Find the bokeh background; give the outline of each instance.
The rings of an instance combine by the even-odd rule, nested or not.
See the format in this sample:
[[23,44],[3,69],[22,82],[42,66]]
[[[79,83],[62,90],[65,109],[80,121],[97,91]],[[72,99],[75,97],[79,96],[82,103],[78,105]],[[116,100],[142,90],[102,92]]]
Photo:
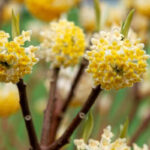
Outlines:
[[[116,91],[105,91],[99,96],[97,101],[92,110],[94,118],[94,127],[91,138],[99,139],[103,128],[108,125],[111,125],[116,138],[118,136],[121,124],[129,117],[130,123],[128,133],[128,137],[132,136],[145,118],[150,114],[150,66],[147,72],[144,76],[143,82],[135,85],[133,88],[127,88]],[[145,49],[150,55],[150,0],[141,0],[145,4],[138,4],[140,0],[102,0],[99,4],[101,8],[101,29],[108,30],[114,25],[121,25],[127,14],[134,7],[136,10],[132,24],[132,28],[145,44]],[[46,63],[41,60],[34,66],[32,74],[25,76],[24,80],[27,84],[27,89],[30,106],[37,134],[40,138],[44,110],[48,96],[50,74],[49,69],[50,64]],[[21,30],[32,30],[33,33],[31,43],[38,46],[40,42],[40,31],[49,23],[37,18],[38,14],[34,16],[28,9],[25,2],[22,0],[10,0],[5,2],[1,8],[0,6],[0,29],[10,33],[11,35],[11,16],[12,8],[16,13],[20,13],[20,26]],[[28,147],[28,142],[27,135],[21,111],[19,111],[12,116],[0,118],[0,150],[26,150]],[[93,0],[81,0],[81,3],[72,6],[60,15],[62,18],[66,18],[71,21],[75,22],[75,24],[83,28],[87,36],[87,44],[95,28],[95,17],[93,4]],[[59,137],[66,127],[79,110],[89,93],[92,87],[92,82],[88,74],[84,73],[80,82],[75,92],[75,95],[58,133]],[[59,88],[59,96],[65,99],[66,96],[72,81],[77,71],[78,66],[72,68],[62,69],[59,78],[58,86]],[[141,146],[146,142],[150,147],[150,124],[148,126],[137,140],[137,144]],[[64,149],[69,150],[75,149],[73,143],[73,138],[81,138],[84,121],[81,124],[72,136],[71,141]],[[6,88],[5,92],[9,95],[9,90]],[[1,88],[7,85],[1,84]]]

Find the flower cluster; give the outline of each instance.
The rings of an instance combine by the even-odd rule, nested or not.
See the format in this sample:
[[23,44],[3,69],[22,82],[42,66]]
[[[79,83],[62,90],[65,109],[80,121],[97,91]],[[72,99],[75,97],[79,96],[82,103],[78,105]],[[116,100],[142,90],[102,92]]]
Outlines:
[[92,42],[91,51],[86,52],[86,57],[89,61],[89,65],[87,69],[87,72],[91,73],[93,77],[95,86],[100,84],[103,89],[118,89],[126,87],[130,87],[135,83],[141,81],[142,76],[145,71],[146,71],[147,64],[146,60],[150,57],[144,53],[143,47],[144,49],[144,44],[140,43],[140,40],[136,38],[137,37],[133,34],[127,38],[123,38],[125,37],[120,33],[120,29],[116,27],[111,30],[111,32],[106,32],[102,31],[98,34],[97,34],[93,37],[91,41]]
[[19,102],[19,94],[16,86],[10,83],[9,84],[1,85],[0,90],[0,109],[1,107],[0,112],[0,117],[7,117],[15,113],[19,110],[20,107]]
[[31,73],[32,69],[32,67],[37,61],[37,57],[36,59],[34,53],[37,49],[37,48],[33,46],[28,46],[30,47],[24,48],[23,46],[25,42],[30,40],[30,36],[31,32],[29,31],[23,31],[21,35],[16,37],[15,37],[13,41],[8,41],[9,35],[10,34],[3,32],[5,31],[0,31],[0,82],[10,82],[17,83],[21,77],[22,79],[24,75],[27,74]]
[[[116,139],[113,143],[111,140],[112,136],[113,138],[113,133],[111,131],[111,127],[109,126],[106,128],[105,128],[100,141],[95,140],[91,139],[89,140],[88,144],[85,143],[83,139],[78,139],[74,140],[74,142],[77,148],[77,150],[131,150],[131,146],[130,148],[127,144],[127,140],[125,138],[121,139],[121,138]],[[146,145],[143,146],[143,148],[138,147],[135,143],[133,146],[133,150],[148,150],[148,146]]]
[[25,0],[25,3],[29,11],[35,16],[40,19],[45,21],[49,21],[60,16],[62,13],[68,10],[78,2],[81,0]]
[[135,5],[135,6],[140,13],[148,17],[150,17],[150,0],[136,0]]
[[53,66],[62,66],[64,67],[73,66],[77,64],[79,60],[80,56],[81,56],[84,54],[85,46],[85,42],[83,30],[76,26],[75,26],[73,22],[70,22],[66,20],[61,20],[58,22],[54,22],[50,23],[50,26],[41,33],[42,37],[41,49],[41,53],[39,55],[40,57],[52,62]]

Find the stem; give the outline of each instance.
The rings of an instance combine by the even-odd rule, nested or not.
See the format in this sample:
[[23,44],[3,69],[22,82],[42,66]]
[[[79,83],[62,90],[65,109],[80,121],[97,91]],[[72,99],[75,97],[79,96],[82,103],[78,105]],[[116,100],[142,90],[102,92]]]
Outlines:
[[64,104],[63,105],[62,109],[62,113],[65,113],[74,95],[74,91],[77,86],[80,79],[83,73],[84,69],[85,68],[87,63],[85,59],[83,59],[83,60],[78,71],[76,76],[73,82],[68,96]]
[[130,114],[129,115],[129,121],[132,122],[133,118],[134,118],[137,111],[140,103],[141,97],[139,90],[139,85],[137,82],[133,87],[133,93],[134,97],[133,98],[133,102]]
[[148,117],[145,118],[145,119],[139,127],[131,139],[129,143],[130,146],[136,141],[141,134],[145,131],[148,126],[150,122],[150,115],[149,113]]
[[[63,118],[63,115],[66,111],[74,95],[74,92],[78,84],[78,82],[79,82],[84,71],[84,67],[85,68],[87,63],[85,59],[83,59],[81,63],[80,67],[77,73],[75,78],[74,79],[69,93],[66,99],[64,104],[62,106],[61,102],[57,102],[56,109],[54,110],[56,110],[54,114],[53,121],[51,128],[51,130],[50,143],[54,142],[54,141],[56,137],[57,131],[59,127],[59,125],[60,125]],[[61,100],[56,100],[59,101]]]
[[49,141],[50,139],[50,144],[52,144],[55,140],[56,136],[60,123],[62,116],[59,116],[63,113],[61,113],[62,103],[62,99],[60,99],[56,101],[55,109],[54,114],[52,120],[52,124],[50,129],[50,133],[51,135]]
[[100,86],[96,86],[98,87],[92,89],[91,93],[88,98],[84,105],[83,106],[80,111],[76,116],[72,122],[61,137],[52,144],[48,149],[49,150],[57,150],[63,146],[68,143],[71,136],[75,130],[81,122],[85,117],[85,116],[88,112],[96,100],[96,98],[97,98],[99,94],[102,90]]
[[30,143],[31,147],[30,150],[40,150],[40,146],[39,146],[37,138],[34,127],[31,115],[29,108],[27,97],[26,90],[26,86],[21,78],[20,80],[17,84],[17,85],[19,92],[20,100],[20,104],[21,108],[25,123],[27,130]]
[[59,71],[59,68],[54,68],[52,71],[52,78],[50,82],[50,90],[49,99],[46,110],[45,111],[43,125],[43,127],[41,139],[41,148],[42,150],[46,150],[47,148],[50,144],[50,140],[49,140],[51,135],[50,134],[50,130],[52,122],[52,118],[53,114],[55,107],[54,109],[56,98],[56,88]]

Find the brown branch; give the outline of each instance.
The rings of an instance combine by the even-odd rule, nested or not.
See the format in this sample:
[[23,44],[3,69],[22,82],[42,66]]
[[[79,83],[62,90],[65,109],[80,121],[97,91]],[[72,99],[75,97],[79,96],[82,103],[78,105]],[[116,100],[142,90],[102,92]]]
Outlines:
[[133,86],[132,90],[133,88],[133,103],[131,109],[131,111],[129,115],[129,121],[132,122],[132,121],[135,116],[135,114],[136,114],[139,107],[140,101],[142,97],[141,96],[139,90],[139,84],[137,83]]
[[[63,115],[66,111],[74,95],[74,92],[78,84],[78,82],[79,82],[84,71],[85,66],[86,68],[87,62],[85,59],[83,59],[80,65],[80,67],[77,73],[75,78],[74,79],[69,93],[66,99],[64,104],[62,105],[63,104],[59,104],[62,102],[57,102],[56,109],[54,110],[56,110],[54,114],[53,121],[50,132],[51,132],[50,141],[50,143],[54,142],[55,138],[56,138],[56,134],[63,117]],[[62,100],[58,100],[56,101],[60,101]]]
[[86,67],[87,63],[87,62],[84,58],[81,63],[80,67],[75,78],[73,82],[68,96],[64,104],[63,105],[62,109],[62,113],[65,113],[74,95],[74,91],[77,86],[79,81],[81,77],[85,67]]
[[51,135],[49,141],[50,139],[50,143],[53,143],[55,140],[58,129],[61,121],[61,117],[63,116],[61,116],[62,112],[61,114],[62,103],[62,99],[58,99],[56,102],[54,114],[52,118],[52,125],[50,129],[50,133]]
[[50,140],[49,140],[51,135],[50,134],[50,130],[52,122],[52,118],[55,106],[56,96],[56,86],[59,72],[59,68],[54,68],[52,71],[52,77],[50,83],[50,90],[48,103],[45,111],[43,125],[41,140],[41,148],[42,150],[46,150],[47,148],[50,144]]
[[31,115],[28,104],[27,96],[26,91],[26,86],[21,78],[20,80],[17,84],[17,85],[19,92],[20,100],[20,104],[21,108],[25,123],[27,130],[30,143],[31,147],[30,150],[40,150],[40,146],[39,146],[37,138],[34,127]]
[[138,138],[146,129],[148,126],[150,122],[150,114],[149,114],[142,123],[137,130],[129,142],[130,147]]
[[97,98],[99,94],[102,90],[100,86],[96,86],[98,87],[92,89],[91,93],[88,98],[84,105],[83,106],[80,111],[76,116],[72,122],[61,137],[52,144],[48,149],[49,150],[57,150],[63,146],[68,143],[71,136],[75,130],[81,122],[85,117],[85,116],[88,112],[96,100],[96,98]]

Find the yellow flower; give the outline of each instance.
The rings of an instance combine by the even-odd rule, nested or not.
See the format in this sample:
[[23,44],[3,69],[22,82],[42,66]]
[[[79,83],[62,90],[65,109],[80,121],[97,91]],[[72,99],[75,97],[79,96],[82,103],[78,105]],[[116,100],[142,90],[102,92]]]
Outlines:
[[0,112],[0,117],[7,117],[15,113],[19,110],[20,107],[19,102],[19,94],[16,86],[10,83],[9,84],[5,84],[3,87],[1,84],[0,91],[0,109],[1,107]]
[[21,77],[22,79],[26,73],[27,74],[31,73],[33,65],[37,62],[37,58],[35,58],[35,54],[34,53],[37,49],[36,47],[32,46],[31,46],[24,48],[23,46],[26,41],[30,41],[30,36],[31,32],[29,31],[23,31],[21,35],[16,37],[15,37],[13,41],[8,41],[9,35],[10,34],[3,32],[5,31],[0,31],[0,82],[10,82],[17,83]]
[[113,26],[113,25],[120,26],[122,21],[122,17],[123,19],[125,15],[125,11],[126,13],[124,6],[120,5],[116,5],[118,6],[112,7],[108,6],[107,11],[105,11],[103,15],[107,13],[106,12],[108,13],[107,16],[105,16],[103,20],[104,20],[103,28],[104,26],[104,28],[109,27],[109,28]]
[[[75,138],[74,143],[77,148],[77,150],[101,150],[99,149],[106,150],[104,149],[111,150],[129,150],[132,148],[127,145],[127,141],[126,138],[118,138],[112,142],[113,133],[111,131],[111,126],[109,126],[105,128],[103,133],[101,137],[101,140],[99,141],[91,139],[88,142],[88,144],[85,143],[83,139],[76,139]],[[148,146],[145,144],[143,147],[143,148],[138,147],[135,143],[133,146],[133,150],[148,150]]]
[[25,0],[25,3],[28,9],[31,13],[32,14],[36,17],[40,19],[45,21],[49,21],[60,16],[62,13],[67,11],[72,7],[78,2],[80,1],[78,0]]
[[[135,13],[132,23],[132,27],[136,32],[140,38],[141,38],[142,42],[147,43],[149,39],[149,35],[148,37],[149,31],[148,33],[149,27],[149,18],[146,18],[148,17],[141,15],[143,14],[137,13]],[[139,23],[140,20],[140,25]]]
[[136,0],[135,2],[135,6],[138,11],[142,14],[148,17],[150,17],[150,0]]
[[124,3],[126,7],[130,9],[131,8],[133,8],[135,3],[136,3],[136,0],[123,0],[123,5]]
[[22,3],[24,3],[24,0],[13,0],[13,1],[21,4]]
[[82,26],[88,31],[93,32],[95,30],[96,26],[96,22],[94,8],[90,6],[83,6],[82,8],[81,6],[80,12],[79,16],[80,14],[80,21]]
[[87,145],[85,144],[83,139],[76,139],[75,138],[74,143],[77,147],[77,150],[86,150]]
[[113,28],[111,32],[106,32],[102,31],[98,34],[97,34],[93,37],[91,41],[92,42],[91,51],[86,52],[86,57],[89,61],[89,66],[88,64],[87,72],[91,73],[93,77],[94,83],[96,85],[101,85],[103,89],[118,89],[126,87],[130,87],[135,83],[141,81],[142,76],[145,71],[146,71],[147,64],[146,60],[150,57],[146,55],[144,49],[143,51],[144,44],[140,43],[140,40],[136,38],[134,34],[124,39],[123,35],[120,33],[120,29],[118,28]]
[[5,4],[2,10],[1,17],[3,23],[4,21],[4,23],[9,21],[11,19],[12,15],[12,9],[16,11],[15,12],[18,14],[20,13],[21,9],[20,5],[14,2],[15,1],[10,1],[6,6]]
[[41,58],[45,58],[47,61],[51,61],[53,66],[62,66],[64,67],[73,66],[77,64],[79,60],[80,56],[82,56],[84,53],[85,47],[85,43],[84,34],[81,28],[75,26],[73,22],[70,22],[66,20],[61,20],[59,21],[50,23],[50,26],[41,33],[43,41],[41,44],[41,54],[39,54]]

